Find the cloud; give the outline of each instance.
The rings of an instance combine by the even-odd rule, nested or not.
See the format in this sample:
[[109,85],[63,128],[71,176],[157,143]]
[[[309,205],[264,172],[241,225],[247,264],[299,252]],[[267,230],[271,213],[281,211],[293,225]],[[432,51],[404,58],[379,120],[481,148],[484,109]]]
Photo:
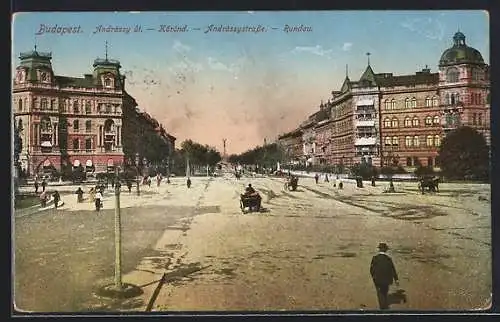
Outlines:
[[417,33],[427,38],[435,40],[442,40],[444,35],[444,27],[443,23],[439,20],[428,17],[429,18],[418,18],[408,19],[402,22],[401,26]]
[[331,55],[333,51],[332,49],[324,49],[321,45],[317,45],[315,46],[299,46],[295,47],[292,51],[292,53],[296,53],[305,52],[313,54],[324,57],[331,57]]
[[185,53],[190,51],[191,49],[191,47],[180,42],[181,41],[175,40],[173,45],[172,48],[176,51],[180,53]]
[[351,48],[353,44],[349,42],[347,42],[343,44],[342,49],[344,51],[349,51]]
[[214,70],[218,70],[223,71],[233,72],[233,69],[230,67],[224,64],[216,59],[212,57],[208,57],[207,60],[208,67]]

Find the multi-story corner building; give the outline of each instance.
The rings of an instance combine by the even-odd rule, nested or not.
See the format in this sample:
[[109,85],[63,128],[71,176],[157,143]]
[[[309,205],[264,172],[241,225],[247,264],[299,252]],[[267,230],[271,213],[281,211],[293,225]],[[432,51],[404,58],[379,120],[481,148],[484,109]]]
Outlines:
[[286,158],[286,162],[292,164],[300,164],[301,160],[300,158],[302,155],[303,149],[302,136],[303,134],[301,129],[297,129],[290,132],[280,135],[277,142],[282,148],[285,154]]
[[380,87],[381,111],[381,125],[380,132],[381,144],[380,155],[383,165],[397,164],[410,167],[422,164],[436,165],[435,160],[442,136],[442,131],[440,121],[440,110],[437,81],[438,73],[431,73],[430,69],[426,68],[414,75],[395,76],[391,73],[377,75],[377,81]]
[[[40,173],[45,169],[65,170],[81,166],[98,172],[110,170],[124,162],[124,134],[134,133],[133,129],[125,124],[131,120],[124,117],[126,111],[135,110],[136,102],[125,92],[125,76],[120,73],[120,62],[112,59],[96,59],[93,64],[93,74],[86,74],[81,78],[56,75],[51,64],[52,54],[40,52],[36,50],[20,54],[20,63],[17,67],[13,85],[12,101],[14,120],[19,129],[23,144],[20,156],[21,168],[28,174]],[[123,130],[124,125],[128,131]]]
[[[333,91],[331,101],[327,105],[330,110],[329,124],[331,135],[328,145],[322,144],[325,152],[320,156],[330,164],[340,164],[351,166],[356,163],[368,163],[378,166],[394,164],[410,167],[420,165],[439,166],[437,157],[440,144],[448,131],[462,125],[466,125],[474,128],[485,136],[488,146],[490,142],[489,68],[478,51],[466,45],[464,35],[458,31],[453,38],[453,45],[444,51],[439,62],[439,72],[433,73],[427,67],[413,75],[404,75],[396,76],[391,73],[375,73],[369,63],[365,71],[358,81],[351,81],[347,75],[340,91]],[[307,128],[322,128],[311,126],[311,116]],[[315,133],[308,133],[308,137],[312,137]],[[304,140],[304,147],[308,143]]]

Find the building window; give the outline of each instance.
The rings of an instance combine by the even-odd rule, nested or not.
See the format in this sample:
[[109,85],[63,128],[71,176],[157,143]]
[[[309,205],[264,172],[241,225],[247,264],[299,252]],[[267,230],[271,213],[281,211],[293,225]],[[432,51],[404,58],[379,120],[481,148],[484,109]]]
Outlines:
[[104,86],[107,87],[112,87],[112,79],[108,77],[104,79]]
[[34,139],[35,145],[38,145],[38,140],[39,128],[39,124],[34,124],[33,128],[34,132],[33,135],[34,133]]
[[392,99],[391,102],[391,109],[396,109],[396,103],[395,99]]
[[428,157],[427,161],[427,165],[428,167],[432,167],[434,166],[433,162],[433,158],[432,157]]
[[446,105],[450,105],[451,103],[450,94],[448,93],[446,93],[445,98],[445,103]]
[[435,135],[434,138],[434,146],[439,147],[441,143],[440,137],[439,135]]
[[392,144],[391,137],[387,136],[384,141],[385,145],[390,145]]
[[472,123],[473,125],[477,125],[477,119],[476,121],[477,115],[477,113],[473,113],[472,118]]
[[19,119],[17,128],[19,132],[23,131],[23,124],[22,119]]
[[398,127],[398,120],[397,118],[393,118],[391,122],[391,127]]
[[411,157],[407,157],[406,160],[406,165],[408,166],[412,166],[412,158]]
[[415,127],[419,126],[419,119],[416,117],[414,117],[412,121],[412,125]]
[[86,130],[86,132],[91,132],[92,127],[92,123],[91,120],[87,120],[85,124]]
[[483,74],[481,69],[477,68],[473,68],[472,71],[472,80],[477,81],[479,81],[483,79]]
[[433,136],[429,135],[427,136],[426,145],[429,147],[433,146]]
[[88,100],[85,105],[85,110],[86,114],[91,114],[92,110],[91,112],[91,104]]
[[420,142],[419,141],[419,136],[414,136],[413,140],[413,144],[415,147],[419,147],[420,143],[419,145]]
[[411,99],[407,98],[405,100],[405,108],[410,108],[411,104],[410,106],[410,100]]
[[74,101],[73,104],[73,112],[75,113],[79,113],[79,106],[78,101]]
[[43,110],[47,110],[48,108],[48,100],[44,98],[42,98],[40,102],[40,108]]
[[393,136],[392,139],[392,145],[399,145],[399,140],[397,136]]
[[412,108],[416,108],[417,105],[417,101],[415,97],[413,98],[412,98],[411,102],[411,106]]
[[451,83],[455,83],[459,81],[459,72],[457,68],[452,67],[447,70],[446,77],[447,82]]
[[478,125],[482,125],[482,115],[480,112],[478,115]]
[[388,99],[387,98],[384,102],[384,106],[386,110],[389,110],[390,108],[390,103]]
[[384,127],[389,128],[387,127],[391,127],[391,122],[389,118],[385,118],[387,119],[384,119]]
[[18,102],[18,109],[21,113],[23,110],[23,106],[22,99],[19,99]]
[[56,100],[54,99],[51,100],[50,108],[51,110],[55,110],[56,108]]
[[73,150],[79,150],[79,139],[74,139],[73,142]]
[[432,106],[432,102],[431,98],[426,97],[428,98],[425,99],[425,103],[426,107],[430,107]]
[[433,121],[434,125],[438,125],[440,124],[440,120],[439,116],[435,115],[437,116],[434,116]]
[[106,104],[106,112],[107,114],[111,114],[112,112],[112,108],[111,104]]
[[439,101],[437,97],[433,97],[433,104],[431,105],[436,106],[438,106],[438,103]]
[[46,72],[42,72],[41,75],[41,81],[43,82],[47,82],[48,80],[48,76]]
[[85,141],[85,146],[86,152],[91,152],[92,150],[92,140],[91,138],[87,138]]
[[410,127],[411,125],[411,119],[408,117],[406,117],[404,121],[405,128],[406,127]]
[[425,125],[432,125],[432,118],[431,116],[427,116],[425,119]]
[[413,142],[412,137],[408,136],[406,136],[405,139],[405,144],[407,147],[411,147]]
[[75,132],[79,131],[79,122],[78,120],[74,120],[73,123],[73,127],[74,131],[77,131]]

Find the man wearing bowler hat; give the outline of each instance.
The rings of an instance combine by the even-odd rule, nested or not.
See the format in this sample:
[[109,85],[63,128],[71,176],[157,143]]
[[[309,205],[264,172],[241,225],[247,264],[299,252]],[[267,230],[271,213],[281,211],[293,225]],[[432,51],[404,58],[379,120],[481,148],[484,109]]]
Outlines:
[[378,246],[379,252],[377,255],[373,256],[370,267],[370,272],[374,283],[376,288],[379,305],[380,309],[384,310],[389,308],[388,297],[389,286],[395,281],[396,285],[399,285],[399,281],[397,273],[391,257],[386,253],[389,248],[387,244],[381,241]]

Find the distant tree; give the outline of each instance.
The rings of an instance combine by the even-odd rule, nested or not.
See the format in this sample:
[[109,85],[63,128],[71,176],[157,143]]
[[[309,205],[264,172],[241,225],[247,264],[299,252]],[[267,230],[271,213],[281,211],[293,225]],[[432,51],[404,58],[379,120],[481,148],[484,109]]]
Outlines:
[[442,141],[439,151],[438,158],[443,175],[447,178],[452,179],[460,179],[469,178],[485,180],[489,178],[489,150],[484,136],[472,128],[464,126],[454,130],[447,135]]
[[423,166],[422,164],[418,164],[414,172],[415,176],[420,177],[434,174],[435,172],[432,166]]
[[369,179],[373,176],[377,176],[377,171],[375,167],[369,164],[365,163],[358,163],[351,167],[351,172],[356,176],[360,176],[364,178],[362,179]]
[[22,131],[22,128],[19,128],[15,123],[14,126],[14,162],[16,166],[19,166],[19,159],[23,144],[20,132]]

